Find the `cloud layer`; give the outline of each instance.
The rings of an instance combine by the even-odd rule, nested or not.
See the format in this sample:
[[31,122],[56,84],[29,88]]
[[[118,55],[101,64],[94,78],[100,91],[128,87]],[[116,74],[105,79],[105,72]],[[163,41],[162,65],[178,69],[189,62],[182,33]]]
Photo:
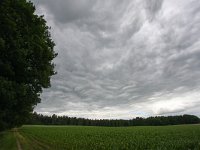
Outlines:
[[78,1],[70,0],[42,0],[44,1],[34,0],[38,14],[44,14],[49,26],[51,26],[52,37],[56,44],[56,50],[59,56],[55,59],[57,75],[53,76],[52,81],[52,87],[44,90],[41,96],[43,102],[34,109],[38,112],[45,114],[55,114],[92,118],[129,118],[137,116],[163,115],[188,113],[200,116],[199,110],[200,106],[200,36],[200,0],[128,0],[123,1],[117,0],[99,0],[95,1],[91,0],[82,0]]

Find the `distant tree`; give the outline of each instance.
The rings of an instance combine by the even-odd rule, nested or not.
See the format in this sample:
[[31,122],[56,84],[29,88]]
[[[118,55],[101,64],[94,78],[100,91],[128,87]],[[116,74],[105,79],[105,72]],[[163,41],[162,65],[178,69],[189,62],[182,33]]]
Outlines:
[[22,124],[38,102],[40,102],[40,93],[42,92],[42,88],[48,88],[50,85],[50,77],[55,74],[54,69],[54,65],[51,61],[55,58],[57,54],[53,51],[54,43],[51,39],[49,31],[48,32],[49,27],[46,25],[46,21],[42,17],[35,14],[35,8],[32,3],[25,0],[0,0],[0,130],[17,126]]
[[183,122],[181,123],[185,124],[198,123],[200,122],[199,118],[196,116],[192,115],[184,114],[182,118],[183,118]]
[[36,124],[41,125],[39,124],[48,125],[76,125],[95,126],[111,126],[115,127],[120,126],[158,126],[169,125],[188,124],[195,124],[200,123],[200,119],[196,116],[192,115],[169,116],[158,116],[145,118],[137,117],[129,120],[125,120],[119,119],[121,120],[115,119],[110,120],[108,119],[99,119],[101,120],[95,119],[88,119],[72,117],[62,116],[58,116],[54,114],[51,116],[44,116],[40,114],[34,113],[33,112],[32,116],[29,121],[25,123],[28,124]]

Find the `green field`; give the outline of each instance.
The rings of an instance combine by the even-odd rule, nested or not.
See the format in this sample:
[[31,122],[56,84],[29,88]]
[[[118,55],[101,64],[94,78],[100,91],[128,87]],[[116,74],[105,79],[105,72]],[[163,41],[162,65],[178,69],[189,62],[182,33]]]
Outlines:
[[16,130],[5,132],[0,134],[0,150],[17,150],[17,140],[18,142],[18,147],[20,146],[22,150],[72,150],[70,149],[77,150],[104,150],[118,150],[116,149],[127,150],[125,149],[135,150],[139,149],[142,150],[146,149],[159,150],[174,150],[172,149],[181,150],[200,150],[200,125],[180,125],[176,126],[159,126],[155,127],[151,126],[129,127],[100,127],[78,126],[24,126]]

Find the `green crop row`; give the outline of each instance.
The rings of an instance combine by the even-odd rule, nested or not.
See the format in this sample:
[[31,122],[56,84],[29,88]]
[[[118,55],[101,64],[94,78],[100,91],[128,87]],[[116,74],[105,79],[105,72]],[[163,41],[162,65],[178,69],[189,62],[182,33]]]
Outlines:
[[72,126],[24,126],[19,129],[19,134],[25,139],[32,149],[59,150],[94,150],[142,150],[146,149],[151,150],[188,150],[200,150],[200,125],[182,125],[178,126],[162,126],[154,127],[150,126],[136,127],[106,127]]

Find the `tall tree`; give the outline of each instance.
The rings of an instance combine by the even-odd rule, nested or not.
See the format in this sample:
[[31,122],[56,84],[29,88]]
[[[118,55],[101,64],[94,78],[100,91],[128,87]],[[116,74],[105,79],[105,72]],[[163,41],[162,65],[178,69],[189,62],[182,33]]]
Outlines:
[[51,38],[49,31],[49,28],[46,24],[46,22],[43,18],[43,16],[39,16],[35,14],[35,8],[32,3],[25,0],[0,0],[0,69],[0,130],[14,127],[22,124],[38,102],[40,102],[40,93],[42,92],[42,88],[46,88],[50,87],[50,77],[55,74],[54,69],[54,65],[52,61],[57,55],[53,49],[55,45]]

